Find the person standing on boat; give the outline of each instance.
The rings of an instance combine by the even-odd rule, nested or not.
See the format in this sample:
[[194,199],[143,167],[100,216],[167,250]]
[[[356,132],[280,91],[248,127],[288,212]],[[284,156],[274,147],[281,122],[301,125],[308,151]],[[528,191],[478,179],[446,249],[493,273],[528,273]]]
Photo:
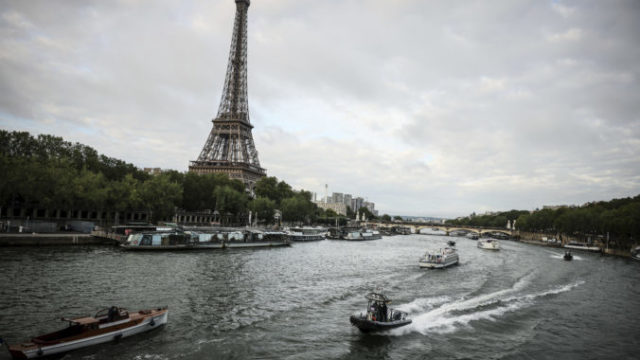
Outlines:
[[381,309],[382,316],[381,317],[381,321],[387,321],[387,313],[388,309],[387,308],[386,303],[383,302],[383,303],[380,309]]

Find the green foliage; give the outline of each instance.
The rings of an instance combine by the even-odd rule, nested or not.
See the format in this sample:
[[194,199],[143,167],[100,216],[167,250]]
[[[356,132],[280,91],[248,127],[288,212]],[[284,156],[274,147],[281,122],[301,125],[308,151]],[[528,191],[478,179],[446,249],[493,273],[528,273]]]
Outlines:
[[99,155],[95,149],[78,143],[73,144],[65,141],[61,138],[48,135],[39,135],[36,139],[27,132],[9,132],[5,130],[0,130],[0,154],[12,158],[18,158],[29,159],[43,163],[62,160],[66,161],[73,168],[78,171],[85,169],[89,171],[102,173],[107,180],[121,180],[128,174],[141,181],[148,180],[150,176],[133,165],[104,155]]
[[370,220],[378,218],[366,207],[361,207],[359,210],[359,211],[361,217],[363,213],[368,221],[369,220]]
[[351,207],[347,205],[346,208],[346,216],[351,219],[355,219],[355,216],[356,214]]
[[312,201],[312,196],[311,192],[303,190],[299,191],[295,191],[285,181],[280,181],[275,177],[263,177],[255,183],[254,191],[258,198],[262,198],[271,200],[276,208],[280,209],[282,213],[282,221],[289,222],[302,222],[309,223],[314,221],[320,216],[325,214],[318,214],[318,208]]
[[393,220],[402,221],[403,221],[403,218],[400,216],[397,215],[393,217]]
[[[283,199],[289,198],[294,196],[294,192],[291,187],[291,186],[283,181],[278,182],[278,179],[275,177],[264,177],[259,180],[255,183],[254,191],[257,196],[262,197],[268,198],[276,202],[276,206],[280,206]],[[308,198],[310,202],[311,199],[311,195],[312,194],[308,193]]]
[[563,207],[556,209],[544,209],[531,212],[514,210],[491,215],[472,216],[454,220],[447,220],[446,225],[465,225],[485,227],[504,227],[507,220],[516,220],[516,229],[531,232],[557,233],[575,236],[599,235],[605,238],[607,234],[614,240],[620,248],[627,248],[636,242],[640,235],[640,195],[631,198],[615,199],[610,201],[589,203],[579,207]]
[[217,186],[214,191],[214,195],[216,203],[216,210],[225,215],[230,214],[238,216],[246,212],[249,198],[246,193],[238,191],[231,186],[227,184],[222,186]]
[[182,202],[183,187],[177,182],[171,174],[164,173],[151,178],[142,184],[141,195],[142,202],[152,214],[152,219],[157,220],[170,217],[175,213],[176,205]]
[[145,210],[151,212],[153,220],[171,218],[178,206],[192,211],[216,208],[217,200],[221,200],[218,208],[226,213],[230,212],[238,218],[246,213],[248,200],[243,183],[237,180],[230,180],[226,174],[200,175],[192,173],[184,174],[171,170],[156,176],[150,176],[128,163],[101,155],[88,146],[66,142],[60,138],[48,135],[40,135],[36,138],[25,132],[8,132],[0,129],[0,171],[3,175],[0,179],[0,206],[7,207],[62,209],[76,209],[119,212]]
[[475,215],[475,213],[468,217],[452,220],[447,220],[445,224],[452,225],[463,225],[492,228],[505,228],[508,221],[512,222],[520,217],[528,213],[528,211],[511,210],[506,212],[501,212],[497,214],[489,215]]
[[260,222],[265,222],[266,224],[270,224],[274,222],[275,208],[275,201],[265,197],[257,197],[251,201],[249,205],[249,209],[253,212]]
[[303,193],[295,193],[293,197],[286,198],[281,201],[280,209],[282,212],[283,221],[290,222],[298,222],[309,223],[315,220],[316,210],[317,206],[310,201]]
[[324,217],[335,217],[339,215],[333,210],[331,209],[325,209],[324,213]]
[[390,215],[386,214],[384,214],[381,216],[381,220],[385,222],[391,222],[392,219]]

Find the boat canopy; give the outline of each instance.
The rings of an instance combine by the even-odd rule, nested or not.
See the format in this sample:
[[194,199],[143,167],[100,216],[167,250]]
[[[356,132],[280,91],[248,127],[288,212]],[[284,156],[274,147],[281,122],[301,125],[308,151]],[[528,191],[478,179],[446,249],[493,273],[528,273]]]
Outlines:
[[378,293],[373,293],[373,292],[368,294],[364,297],[370,301],[389,303],[391,303],[391,299],[387,298],[385,295]]

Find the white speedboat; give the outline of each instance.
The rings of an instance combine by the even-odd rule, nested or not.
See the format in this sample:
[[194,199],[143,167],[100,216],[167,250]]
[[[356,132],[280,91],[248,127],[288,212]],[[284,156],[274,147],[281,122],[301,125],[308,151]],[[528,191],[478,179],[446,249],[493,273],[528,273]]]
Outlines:
[[9,352],[14,359],[27,359],[45,357],[70,351],[89,346],[117,340],[154,329],[166,324],[168,317],[168,311],[166,307],[129,313],[126,309],[115,307],[106,308],[98,312],[95,316],[72,319],[61,319],[68,322],[69,326],[65,329],[33,338],[28,342],[8,346]]
[[477,245],[478,248],[490,250],[500,250],[499,242],[497,240],[493,239],[487,239],[483,238],[478,240]]
[[457,264],[459,261],[459,257],[455,249],[449,248],[442,248],[437,251],[433,252],[427,252],[420,260],[418,265],[422,268],[445,268]]
[[640,260],[640,246],[637,246],[631,250],[631,255],[632,259],[636,260]]

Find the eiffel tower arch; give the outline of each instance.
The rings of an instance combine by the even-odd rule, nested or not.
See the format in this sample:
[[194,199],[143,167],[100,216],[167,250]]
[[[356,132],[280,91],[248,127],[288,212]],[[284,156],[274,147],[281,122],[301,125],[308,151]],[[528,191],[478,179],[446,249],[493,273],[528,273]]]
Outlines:
[[258,155],[252,136],[253,127],[250,122],[248,101],[247,78],[247,16],[250,0],[236,0],[236,11],[232,38],[227,70],[219,107],[216,117],[212,120],[213,127],[197,160],[190,162],[189,171],[201,174],[218,173],[226,173],[231,178],[243,181],[248,190],[252,191],[254,185],[257,180],[266,175],[266,170],[260,166]]

